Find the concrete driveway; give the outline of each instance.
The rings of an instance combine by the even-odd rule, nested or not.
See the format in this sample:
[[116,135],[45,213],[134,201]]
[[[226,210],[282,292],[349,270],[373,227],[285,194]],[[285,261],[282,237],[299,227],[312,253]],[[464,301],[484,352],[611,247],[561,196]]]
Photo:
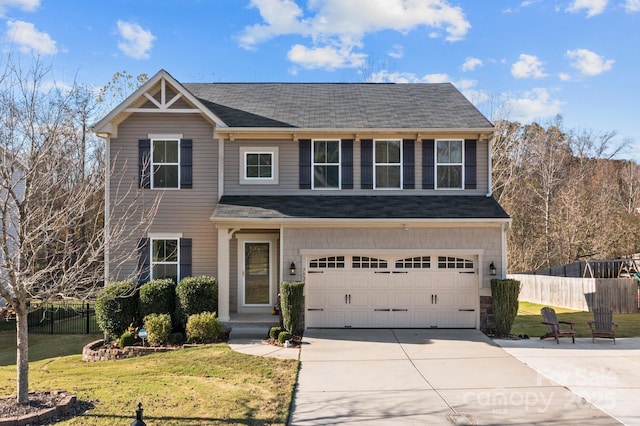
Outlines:
[[320,329],[305,331],[300,357],[301,363],[291,420],[291,425],[374,424],[414,424],[447,425],[455,424],[502,425],[514,424],[595,425],[620,424],[617,421],[572,392],[519,361],[480,332],[473,330]]

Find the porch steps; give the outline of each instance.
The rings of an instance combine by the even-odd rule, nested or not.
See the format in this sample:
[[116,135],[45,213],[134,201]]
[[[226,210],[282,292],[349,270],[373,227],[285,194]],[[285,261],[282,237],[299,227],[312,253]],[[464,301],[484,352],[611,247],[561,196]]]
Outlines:
[[223,323],[223,327],[232,329],[230,330],[229,340],[236,339],[267,339],[271,327],[279,325],[279,317],[268,314],[235,314],[237,315],[232,315],[231,320]]

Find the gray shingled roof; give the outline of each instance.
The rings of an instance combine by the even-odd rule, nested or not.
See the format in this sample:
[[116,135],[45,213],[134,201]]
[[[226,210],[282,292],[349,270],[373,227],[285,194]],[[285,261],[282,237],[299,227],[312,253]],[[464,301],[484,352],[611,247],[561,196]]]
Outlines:
[[338,128],[350,129],[383,128],[444,129],[451,128],[492,128],[492,124],[450,83],[422,84],[335,83],[183,83],[185,87],[229,127]]
[[227,219],[289,219],[293,218],[344,219],[509,219],[508,215],[493,197],[479,196],[223,196],[214,210],[212,218]]

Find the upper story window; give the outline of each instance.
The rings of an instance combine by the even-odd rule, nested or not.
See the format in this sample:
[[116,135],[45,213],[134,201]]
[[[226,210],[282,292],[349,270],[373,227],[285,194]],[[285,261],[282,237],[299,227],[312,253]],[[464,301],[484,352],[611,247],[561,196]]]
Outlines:
[[340,189],[341,184],[340,171],[340,162],[341,158],[340,151],[340,140],[312,140],[312,167],[313,175],[312,177],[313,189]]
[[167,189],[193,189],[193,141],[189,139],[183,139],[182,135],[170,134],[149,134],[147,139],[138,140],[138,176],[140,188]]
[[239,179],[241,184],[278,184],[278,147],[240,147],[240,161],[241,167]]
[[179,275],[179,239],[157,239],[151,238],[151,279],[172,278],[177,284]]
[[374,180],[374,189],[402,189],[402,140],[375,140],[374,143]]
[[151,170],[154,170],[151,177],[152,183],[152,188],[179,188],[180,182],[180,141],[178,138],[174,139],[151,139],[152,159]]
[[463,140],[436,140],[436,162],[437,184],[438,189],[463,189]]

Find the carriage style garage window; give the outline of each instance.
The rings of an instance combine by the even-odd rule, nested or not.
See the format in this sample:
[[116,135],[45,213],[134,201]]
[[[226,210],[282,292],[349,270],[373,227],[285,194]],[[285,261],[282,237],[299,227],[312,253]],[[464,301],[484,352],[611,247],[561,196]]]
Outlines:
[[444,256],[438,256],[438,269],[474,269],[474,262],[471,260],[460,258]]
[[179,272],[179,239],[157,239],[151,238],[151,279],[172,278],[176,284],[178,282]]
[[463,140],[438,140],[437,142],[437,189],[463,189]]
[[374,145],[375,149],[374,158],[374,165],[375,169],[374,176],[375,179],[374,184],[375,189],[402,189],[402,140],[375,140]]
[[152,188],[175,189],[180,187],[180,138],[162,139],[151,139],[151,146],[152,152],[151,156],[152,162],[151,166],[152,174]]
[[240,147],[240,163],[242,166],[240,173],[240,184],[278,184],[278,147]]
[[340,140],[313,140],[312,147],[312,164],[313,178],[312,176],[313,189],[340,189],[341,185],[340,166],[341,161],[340,152]]

